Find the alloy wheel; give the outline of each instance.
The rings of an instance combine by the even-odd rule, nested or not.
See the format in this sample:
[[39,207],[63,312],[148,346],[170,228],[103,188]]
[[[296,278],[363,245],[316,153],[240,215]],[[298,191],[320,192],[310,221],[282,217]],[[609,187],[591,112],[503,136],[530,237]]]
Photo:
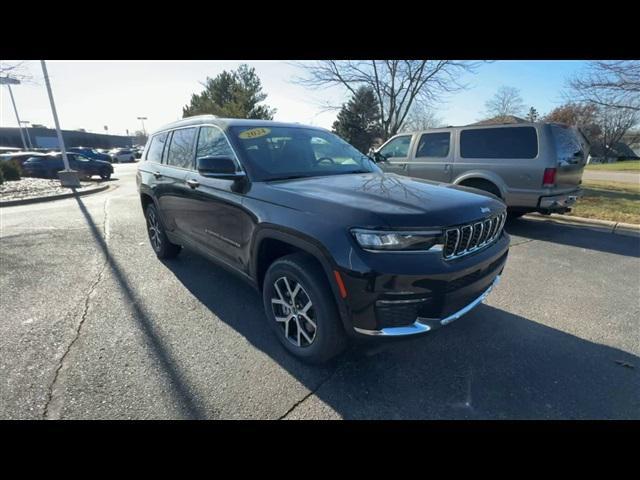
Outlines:
[[285,337],[289,342],[298,347],[307,347],[312,344],[316,336],[317,330],[317,326],[314,307],[310,297],[301,284],[286,276],[282,276],[275,281],[273,285],[276,296],[271,299],[272,308],[275,319],[282,327]]
[[162,241],[161,238],[161,231],[159,221],[153,209],[149,209],[147,217],[148,223],[148,231],[150,240],[153,247],[157,253],[160,249]]

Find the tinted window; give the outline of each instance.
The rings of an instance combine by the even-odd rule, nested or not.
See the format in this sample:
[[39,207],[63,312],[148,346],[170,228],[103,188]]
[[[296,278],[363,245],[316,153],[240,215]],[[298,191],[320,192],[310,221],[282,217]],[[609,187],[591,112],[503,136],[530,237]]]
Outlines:
[[420,139],[415,157],[448,157],[450,146],[450,132],[439,132],[437,133],[433,133],[423,134]]
[[556,152],[558,161],[571,162],[569,163],[576,162],[579,158],[583,157],[582,147],[576,133],[571,128],[554,125],[551,125],[551,130],[554,140],[556,148]]
[[169,146],[167,158],[167,164],[178,167],[189,169],[193,169],[193,147],[195,139],[196,128],[187,128],[183,129],[174,130]]
[[201,127],[199,135],[197,149],[196,158],[211,156],[225,156],[235,158],[234,153],[229,144],[225,136],[220,129],[213,127]]
[[150,145],[147,154],[146,159],[152,162],[161,163],[161,159],[163,150],[169,133],[161,133],[152,137]]
[[386,158],[403,157],[407,157],[411,141],[411,135],[407,135],[395,138],[386,144],[379,152],[382,155]]
[[514,127],[510,128],[493,128],[466,130],[461,130],[460,142],[461,156],[467,158],[487,158],[491,159],[498,158],[529,159],[534,158],[538,155],[537,136],[535,128],[531,127]]

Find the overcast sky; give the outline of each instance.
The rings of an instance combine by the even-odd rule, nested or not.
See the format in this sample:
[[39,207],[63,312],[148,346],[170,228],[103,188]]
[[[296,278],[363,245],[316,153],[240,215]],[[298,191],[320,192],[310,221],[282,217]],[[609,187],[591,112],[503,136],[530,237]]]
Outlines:
[[[323,111],[321,105],[325,103],[340,104],[348,99],[348,95],[339,87],[312,90],[293,84],[291,79],[303,73],[292,62],[270,61],[48,61],[47,65],[62,129],[72,130],[82,128],[88,131],[103,133],[105,124],[111,134],[126,134],[142,128],[138,116],[149,117],[144,126],[150,131],[182,117],[182,107],[188,103],[192,93],[202,91],[201,82],[225,70],[234,69],[243,62],[255,67],[267,95],[266,103],[277,110],[275,120],[297,122],[330,128],[337,111]],[[568,77],[584,66],[582,61],[498,61],[482,65],[475,74],[466,75],[462,80],[471,84],[467,90],[451,95],[436,106],[437,114],[445,124],[465,124],[482,119],[485,101],[502,85],[519,88],[526,105],[535,107],[541,115],[563,102],[561,94]],[[32,83],[14,86],[13,91],[21,120],[53,127],[53,122],[39,60],[25,62],[25,70],[33,76]],[[7,88],[3,86],[0,93],[0,126],[15,127],[17,123],[11,104]]]

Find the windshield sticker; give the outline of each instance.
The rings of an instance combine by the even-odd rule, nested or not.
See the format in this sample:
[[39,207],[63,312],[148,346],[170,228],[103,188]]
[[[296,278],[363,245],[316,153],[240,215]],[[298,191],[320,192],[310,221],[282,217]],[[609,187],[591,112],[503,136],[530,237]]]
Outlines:
[[251,139],[261,137],[269,134],[270,133],[270,129],[266,128],[255,128],[253,129],[245,130],[239,134],[239,138],[244,139]]

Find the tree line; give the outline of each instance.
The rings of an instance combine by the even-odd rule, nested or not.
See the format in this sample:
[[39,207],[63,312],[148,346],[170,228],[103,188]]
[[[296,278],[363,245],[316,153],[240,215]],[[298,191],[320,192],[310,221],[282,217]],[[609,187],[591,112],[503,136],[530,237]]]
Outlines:
[[[303,75],[294,82],[310,88],[341,86],[350,97],[339,109],[332,130],[364,153],[373,145],[404,131],[412,131],[443,126],[433,107],[445,96],[465,89],[469,86],[463,82],[464,74],[473,74],[482,62],[468,62],[448,60],[353,60],[340,61],[325,60],[302,65]],[[485,104],[485,119],[480,123],[504,123],[512,120],[559,122],[579,127],[592,144],[603,145],[605,158],[617,143],[634,131],[640,120],[640,61],[594,61],[589,62],[586,69],[568,80],[564,103],[542,117],[532,105],[527,109],[518,89],[503,85]],[[202,92],[192,95],[190,103],[183,108],[183,116],[207,113],[225,117],[265,119],[272,120],[276,110],[263,103],[267,98],[255,69],[242,64],[237,70],[223,72],[214,78],[207,78]]]

